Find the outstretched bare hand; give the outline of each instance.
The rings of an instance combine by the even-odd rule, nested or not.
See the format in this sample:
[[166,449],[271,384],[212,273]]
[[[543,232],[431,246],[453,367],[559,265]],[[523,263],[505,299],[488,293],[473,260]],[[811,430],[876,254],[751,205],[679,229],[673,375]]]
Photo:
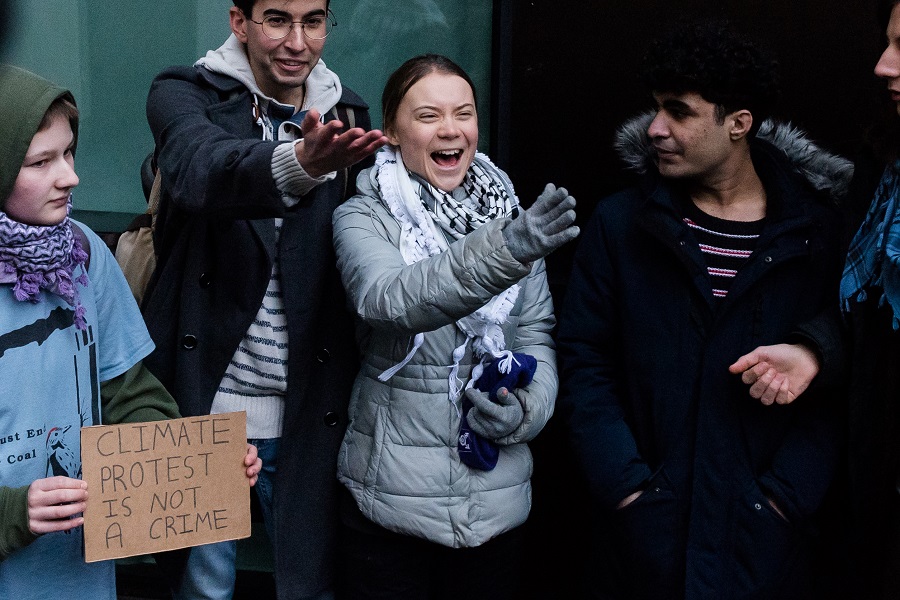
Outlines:
[[301,124],[304,139],[295,145],[296,157],[303,168],[312,177],[320,177],[328,173],[349,167],[375,152],[389,142],[381,130],[366,131],[358,127],[339,134],[344,124],[339,120],[333,120],[326,123],[320,122],[320,113],[312,108],[304,118]]

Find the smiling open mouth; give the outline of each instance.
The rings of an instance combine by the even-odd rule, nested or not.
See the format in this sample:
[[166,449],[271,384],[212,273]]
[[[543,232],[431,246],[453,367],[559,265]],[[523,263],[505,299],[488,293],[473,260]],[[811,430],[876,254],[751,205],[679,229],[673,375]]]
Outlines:
[[456,150],[452,151],[438,151],[431,153],[431,157],[439,166],[448,167],[455,166],[461,160],[462,154],[462,150]]

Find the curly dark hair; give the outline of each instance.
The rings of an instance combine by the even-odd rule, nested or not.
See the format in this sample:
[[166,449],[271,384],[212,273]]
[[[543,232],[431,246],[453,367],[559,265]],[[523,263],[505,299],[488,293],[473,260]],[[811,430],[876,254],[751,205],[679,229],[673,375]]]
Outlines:
[[751,40],[739,33],[725,20],[704,20],[682,23],[652,42],[643,58],[641,75],[644,83],[654,93],[697,93],[706,100],[716,105],[716,116],[724,122],[725,114],[744,109],[749,110],[753,116],[752,134],[766,118],[770,117],[780,95],[777,61]]

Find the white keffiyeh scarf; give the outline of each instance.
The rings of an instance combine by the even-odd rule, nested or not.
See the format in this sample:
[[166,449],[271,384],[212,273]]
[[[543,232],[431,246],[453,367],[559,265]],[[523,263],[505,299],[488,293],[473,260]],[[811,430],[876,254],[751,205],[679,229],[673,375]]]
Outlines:
[[[411,177],[396,150],[389,146],[381,149],[376,157],[377,178],[381,192],[381,199],[401,226],[400,253],[408,265],[445,251],[449,247],[441,231],[458,240],[490,220],[517,215],[518,202],[509,179],[484,155],[478,152],[460,187],[451,194],[435,188],[415,175]],[[453,351],[453,362],[449,376],[450,400],[455,404],[462,394],[463,382],[458,378],[459,364],[471,340],[476,357],[481,359],[466,387],[471,387],[481,374],[484,364],[494,357],[506,358],[505,342],[501,325],[506,322],[518,296],[520,287],[516,283],[475,312],[457,321],[457,327],[467,335],[467,341]],[[381,374],[378,379],[385,382],[409,362],[424,342],[424,332],[415,335],[412,349],[402,361]]]

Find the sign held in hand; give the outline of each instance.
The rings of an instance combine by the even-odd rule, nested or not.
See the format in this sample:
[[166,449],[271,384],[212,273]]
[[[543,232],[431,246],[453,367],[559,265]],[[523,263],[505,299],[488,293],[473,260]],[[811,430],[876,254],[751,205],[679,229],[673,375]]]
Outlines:
[[236,412],[153,422],[87,427],[81,429],[83,478],[88,484],[88,500],[84,518],[85,562],[92,562],[176,549],[219,541],[244,538],[250,536],[250,506],[249,483],[243,462],[246,451],[246,412]]

